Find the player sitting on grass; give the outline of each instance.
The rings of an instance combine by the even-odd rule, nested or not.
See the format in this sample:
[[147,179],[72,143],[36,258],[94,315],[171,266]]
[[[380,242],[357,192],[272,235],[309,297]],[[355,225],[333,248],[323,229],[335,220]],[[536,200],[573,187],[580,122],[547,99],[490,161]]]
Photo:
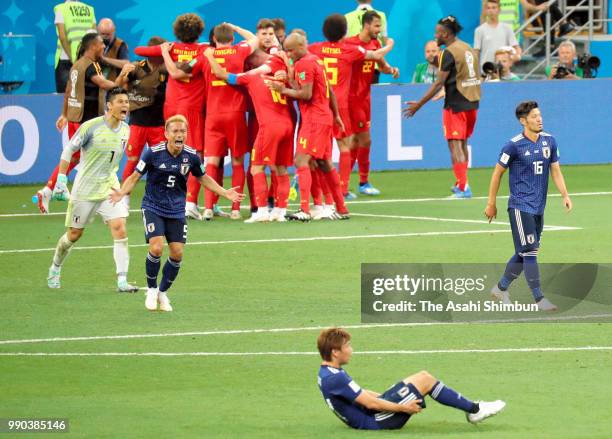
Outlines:
[[341,367],[349,362],[353,353],[350,334],[341,328],[331,328],[321,332],[317,341],[318,349],[323,360],[318,373],[318,384],[327,404],[342,421],[352,428],[369,430],[396,429],[402,428],[413,414],[421,412],[426,406],[424,396],[428,395],[439,403],[464,411],[469,422],[475,424],[500,412],[505,406],[505,402],[500,400],[489,402],[474,402],[464,397],[425,371],[414,374],[395,384],[382,394],[361,388]]
[[540,311],[556,311],[557,307],[544,296],[541,290],[540,277],[537,258],[543,226],[543,216],[547,199],[548,183],[550,174],[563,199],[563,204],[569,213],[572,208],[572,202],[569,196],[559,162],[559,154],[555,138],[543,131],[542,115],[535,100],[519,103],[514,113],[525,131],[510,140],[503,148],[491,179],[487,206],[484,214],[490,221],[497,216],[496,199],[502,177],[506,170],[510,168],[510,197],[508,203],[508,210],[515,249],[515,253],[508,262],[504,275],[491,292],[493,297],[506,303],[511,303],[508,291],[511,283],[518,278],[523,270],[534,299]]
[[68,193],[67,176],[72,156],[79,150],[81,166],[72,189],[65,221],[66,233],[62,235],[57,244],[47,279],[49,288],[60,288],[61,267],[73,246],[81,237],[86,226],[93,221],[96,213],[103,217],[104,222],[109,226],[114,242],[113,251],[116,267],[118,292],[132,293],[138,290],[137,286],[130,285],[127,281],[129,257],[126,221],[129,214],[126,204],[113,205],[107,199],[112,187],[119,187],[117,173],[130,133],[130,128],[125,122],[130,107],[127,92],[121,88],[110,89],[106,96],[106,115],[91,119],[83,123],[63,150],[58,168],[59,174],[53,192],[57,198],[62,198]]
[[[144,198],[142,202],[142,209],[146,240],[149,245],[149,251],[146,261],[146,273],[148,289],[146,294],[145,307],[149,310],[156,310],[159,302],[159,309],[163,311],[173,311],[166,293],[178,275],[187,236],[187,227],[185,213],[187,182],[189,174],[195,176],[204,187],[234,202],[244,200],[244,195],[236,192],[234,188],[226,190],[217,184],[215,180],[204,174],[204,168],[196,151],[188,146],[184,145],[188,130],[187,119],[181,115],[175,115],[165,121],[165,134],[167,141],[146,150],[132,175],[125,180],[120,190],[114,190],[110,197],[111,201],[117,205],[125,195],[131,192],[140,178],[148,172]],[[157,279],[161,265],[160,260],[164,245],[164,236],[170,249],[170,255],[163,269],[161,282],[158,290]]]

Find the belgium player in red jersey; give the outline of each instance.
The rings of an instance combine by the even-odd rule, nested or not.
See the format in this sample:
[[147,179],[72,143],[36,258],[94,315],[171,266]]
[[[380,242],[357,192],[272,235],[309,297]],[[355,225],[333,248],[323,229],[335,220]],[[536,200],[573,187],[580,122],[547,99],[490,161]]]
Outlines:
[[[381,193],[369,183],[370,151],[372,141],[370,133],[371,107],[371,92],[370,87],[374,76],[375,62],[371,60],[364,60],[353,65],[349,98],[349,105],[351,109],[351,127],[354,134],[351,147],[353,155],[352,164],[356,158],[358,162],[360,179],[359,184],[359,192],[366,195],[377,195]],[[368,50],[377,50],[381,47],[378,38],[382,28],[380,15],[373,10],[369,10],[362,15],[362,30],[358,35],[344,39],[345,43],[360,46]],[[395,78],[399,77],[399,69],[391,67],[386,61],[378,62],[379,68],[382,73],[390,74]],[[353,199],[354,195],[350,194],[347,199]]]
[[336,206],[336,214],[339,219],[348,219],[349,213],[345,205],[340,186],[340,179],[331,160],[334,121],[342,127],[342,121],[338,113],[335,98],[328,84],[322,61],[315,55],[308,53],[306,40],[301,34],[293,33],[285,41],[285,49],[294,64],[294,80],[295,88],[290,88],[277,81],[270,81],[269,85],[271,89],[291,98],[298,100],[301,118],[295,157],[295,164],[298,174],[300,198],[300,210],[294,214],[289,215],[289,219],[304,221],[309,221],[311,217],[309,203],[312,181],[310,166],[310,161],[314,159],[319,167],[323,171],[325,180],[332,193]]

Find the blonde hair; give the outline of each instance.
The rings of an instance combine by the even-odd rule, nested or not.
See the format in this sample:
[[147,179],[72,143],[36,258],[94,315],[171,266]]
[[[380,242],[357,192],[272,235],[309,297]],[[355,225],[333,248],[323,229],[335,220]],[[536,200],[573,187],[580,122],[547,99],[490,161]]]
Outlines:
[[180,114],[179,114],[172,116],[165,121],[165,130],[168,130],[168,127],[173,123],[177,122],[181,122],[187,125],[188,127],[188,123],[186,117]]

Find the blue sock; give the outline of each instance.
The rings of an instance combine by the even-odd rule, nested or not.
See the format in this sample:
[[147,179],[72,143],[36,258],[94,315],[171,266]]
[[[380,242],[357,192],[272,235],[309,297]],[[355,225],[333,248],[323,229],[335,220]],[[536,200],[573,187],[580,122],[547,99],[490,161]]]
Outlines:
[[170,258],[169,257],[163,268],[162,274],[162,278],[159,288],[160,292],[164,292],[169,289],[176,278],[180,269],[181,261],[177,261]]
[[525,275],[528,285],[532,292],[535,301],[539,302],[543,297],[541,290],[539,268],[537,262],[537,256],[524,256],[524,267]]
[[479,410],[479,405],[467,399],[452,389],[446,386],[439,380],[433,387],[429,395],[439,403],[462,410],[469,413],[477,413]]
[[153,255],[149,252],[146,259],[146,272],[147,284],[148,288],[157,288],[157,279],[161,264],[160,263],[160,258]]
[[518,278],[523,270],[523,257],[518,254],[514,254],[507,264],[504,275],[499,281],[498,286],[502,291],[506,291],[509,287],[512,282]]

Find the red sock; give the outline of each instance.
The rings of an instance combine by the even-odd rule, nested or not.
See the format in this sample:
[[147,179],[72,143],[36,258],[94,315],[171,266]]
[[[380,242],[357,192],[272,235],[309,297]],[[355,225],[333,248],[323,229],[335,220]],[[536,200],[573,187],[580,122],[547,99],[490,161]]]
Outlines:
[[340,178],[335,168],[332,168],[330,172],[326,173],[325,176],[327,184],[331,191],[334,200],[336,205],[336,209],[338,213],[343,214],[348,213],[344,200],[340,185]]
[[309,166],[303,166],[297,168],[298,180],[299,184],[300,200],[300,206],[302,210],[307,213],[310,213],[309,205],[310,199],[311,190],[312,182],[311,172]]
[[[80,160],[80,151],[77,151],[72,155],[66,175],[69,175],[72,170],[77,166]],[[57,181],[57,178],[59,174],[59,166],[60,165],[56,166],[49,179],[46,186],[50,189],[53,190]]]
[[[224,166],[219,166],[217,169],[215,181],[222,187],[224,186]],[[213,205],[217,204],[219,199],[219,195],[212,193],[213,199]]]
[[256,195],[254,183],[254,178],[251,172],[251,163],[249,163],[249,167],[247,168],[246,175],[246,182],[249,195],[249,199],[251,210],[254,210],[255,207],[257,207],[256,199]]
[[458,187],[460,191],[464,191],[465,190],[465,186],[467,182],[467,167],[467,163],[454,163],[453,168],[456,178],[458,182]]
[[[245,180],[246,176],[245,175],[244,164],[238,165],[232,165],[232,187],[238,186],[237,192],[242,193],[244,188]],[[233,202],[232,205],[232,210],[240,210],[240,202]]]
[[359,172],[360,184],[364,184],[368,182],[369,177],[370,165],[370,147],[358,147],[357,150]]
[[271,182],[268,194],[268,198],[270,198],[275,199],[276,197],[277,183],[278,185],[277,178],[277,174],[275,171],[271,171]]
[[321,168],[317,168],[317,172],[319,179],[321,187],[322,192],[324,197],[325,204],[330,205],[334,204],[334,200],[332,192],[328,185],[327,180],[324,173]]
[[311,180],[312,178],[311,192],[313,200],[313,204],[318,206],[322,205],[322,193],[321,184],[317,170],[318,169],[313,169],[315,170],[311,170]]
[[267,199],[268,189],[267,180],[265,172],[261,172],[253,175],[254,188],[255,194],[256,204],[258,208],[267,208]]
[[201,187],[199,180],[190,174],[188,178],[187,185],[187,194],[186,201],[194,203],[197,205],[200,191]]
[[283,175],[276,175],[276,188],[275,207],[282,208],[286,209],[288,205],[288,200],[290,189],[290,178],[288,174]]
[[[214,204],[214,193],[206,188],[205,191],[205,209],[212,209]],[[217,179],[218,169],[216,165],[210,163],[206,163],[206,174],[215,181]]]
[[465,178],[464,184],[464,188],[467,187],[468,183],[468,167],[469,163],[468,162],[464,162],[463,165],[464,178]]
[[350,181],[351,167],[351,151],[340,151],[339,170],[340,178],[342,193],[347,195]]
[[353,170],[358,157],[358,147],[350,150],[350,160],[351,158],[350,165],[350,169],[352,173],[352,169]]

